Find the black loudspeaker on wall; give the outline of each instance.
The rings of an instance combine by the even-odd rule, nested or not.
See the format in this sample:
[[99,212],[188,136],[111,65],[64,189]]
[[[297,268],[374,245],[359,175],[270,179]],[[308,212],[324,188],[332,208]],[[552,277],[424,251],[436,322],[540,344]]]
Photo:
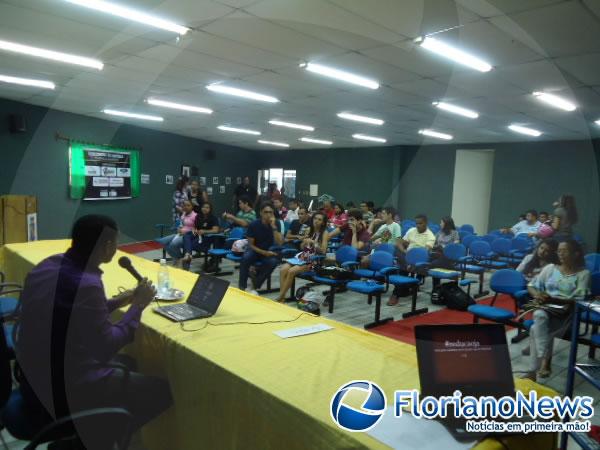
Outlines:
[[24,116],[15,114],[11,114],[9,117],[9,131],[12,133],[23,133],[27,131],[26,124]]
[[206,150],[204,154],[205,154],[205,160],[215,160],[216,158],[216,151],[214,150]]

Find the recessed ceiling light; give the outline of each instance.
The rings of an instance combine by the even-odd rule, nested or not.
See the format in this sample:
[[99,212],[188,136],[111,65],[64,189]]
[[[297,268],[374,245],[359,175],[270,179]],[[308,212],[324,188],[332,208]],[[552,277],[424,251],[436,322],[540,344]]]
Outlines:
[[233,87],[227,86],[220,84],[212,84],[206,86],[206,89],[210,90],[210,91],[234,96],[272,103],[276,103],[280,101],[277,98],[270,96],[254,92]]
[[156,17],[134,9],[129,8],[113,3],[101,0],[64,0],[70,3],[82,6],[102,12],[161,29],[183,35],[187,33],[190,29],[167,20]]
[[345,112],[342,112],[337,114],[338,117],[349,120],[375,125],[383,125],[384,121],[380,119],[363,116]]
[[596,120],[595,123],[596,125],[600,126],[600,119],[598,120]]
[[103,64],[101,61],[85,57],[60,52],[34,47],[12,42],[0,40],[0,50],[10,51],[11,52],[33,56],[60,62],[93,68],[99,70],[103,70]]
[[428,37],[422,38],[422,37],[415,40],[420,46],[441,56],[458,63],[482,72],[489,72],[493,67],[488,63],[472,55],[432,37]]
[[108,109],[103,109],[103,113],[110,115],[136,119],[161,122],[165,120],[159,116],[148,115],[135,113],[131,113],[123,111]]
[[538,137],[543,133],[539,131],[538,130],[514,124],[512,124],[508,126],[509,129],[515,132],[526,135],[536,137]]
[[433,102],[433,105],[438,108],[443,110],[463,116],[468,118],[475,119],[479,117],[479,114],[476,112],[459,106],[443,102]]
[[386,143],[387,141],[386,139],[367,135],[361,134],[353,134],[352,136],[354,139],[361,140],[376,142],[381,143]]
[[314,131],[315,128],[311,126],[287,122],[276,120],[271,120],[267,123],[277,126],[280,126],[294,129],[298,129],[308,131]]
[[333,143],[332,141],[316,139],[307,137],[303,137],[298,140],[305,142],[325,145],[332,145]]
[[217,128],[223,131],[226,131],[238,133],[256,135],[261,135],[261,132],[253,130],[238,128],[222,125],[221,125],[217,127]]
[[273,146],[289,148],[289,144],[280,142],[268,141],[262,140],[258,140],[257,142],[265,145],[269,145]]
[[427,136],[445,140],[452,140],[453,136],[449,134],[444,133],[429,129],[422,129],[417,132],[420,134]]
[[318,64],[308,62],[300,64],[300,67],[305,69],[308,71],[332,78],[372,89],[379,89],[379,82],[341,70]]
[[567,111],[574,111],[577,107],[576,105],[562,98],[552,94],[541,92],[533,92],[533,95],[538,99],[554,107]]
[[55,85],[53,82],[41,80],[31,79],[16,77],[5,75],[0,75],[0,82],[2,82],[26,86],[38,87],[46,89],[55,89]]
[[212,114],[213,112],[212,110],[207,108],[189,105],[176,103],[152,98],[148,98],[146,103],[156,106],[192,112],[207,114]]

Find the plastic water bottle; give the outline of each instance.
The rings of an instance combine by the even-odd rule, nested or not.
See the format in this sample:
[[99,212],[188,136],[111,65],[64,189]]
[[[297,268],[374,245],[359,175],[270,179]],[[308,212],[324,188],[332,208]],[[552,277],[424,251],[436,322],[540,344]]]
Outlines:
[[157,288],[159,295],[166,295],[170,292],[171,286],[169,274],[169,270],[167,264],[166,259],[160,259],[160,266],[158,270],[157,281]]

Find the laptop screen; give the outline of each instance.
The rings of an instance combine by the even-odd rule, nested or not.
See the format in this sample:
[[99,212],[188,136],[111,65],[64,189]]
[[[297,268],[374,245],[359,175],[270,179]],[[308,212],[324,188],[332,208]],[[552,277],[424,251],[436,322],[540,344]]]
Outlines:
[[438,397],[442,395],[452,395],[457,388],[465,395],[490,395],[495,396],[514,395],[514,384],[510,359],[504,326],[499,324],[468,324],[464,325],[424,325],[415,327],[416,346],[422,396],[429,395]]
[[196,282],[187,300],[187,303],[204,310],[212,314],[216,312],[229,286],[229,281],[224,280],[219,278],[207,275],[201,275]]

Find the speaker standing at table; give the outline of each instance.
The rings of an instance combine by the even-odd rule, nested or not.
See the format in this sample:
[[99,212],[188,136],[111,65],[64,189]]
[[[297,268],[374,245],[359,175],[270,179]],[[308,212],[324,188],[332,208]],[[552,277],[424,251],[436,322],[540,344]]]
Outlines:
[[[127,409],[133,415],[133,426],[136,430],[171,406],[172,400],[168,382],[159,378],[109,367],[111,361],[124,346],[132,342],[143,311],[155,295],[155,289],[147,279],[141,279],[136,288],[108,301],[105,296],[100,264],[111,262],[116,252],[118,230],[116,222],[107,216],[89,215],[77,220],[73,227],[71,248],[65,253],[52,256],[39,263],[27,276],[21,298],[21,308],[16,345],[17,359],[22,371],[21,390],[26,401],[33,407],[43,408],[53,419],[83,410],[101,407],[118,407]],[[110,431],[99,422],[92,430],[76,428],[84,449],[106,448],[106,439],[111,441]],[[113,324],[109,319],[110,312],[128,305],[128,309],[119,322]]]

